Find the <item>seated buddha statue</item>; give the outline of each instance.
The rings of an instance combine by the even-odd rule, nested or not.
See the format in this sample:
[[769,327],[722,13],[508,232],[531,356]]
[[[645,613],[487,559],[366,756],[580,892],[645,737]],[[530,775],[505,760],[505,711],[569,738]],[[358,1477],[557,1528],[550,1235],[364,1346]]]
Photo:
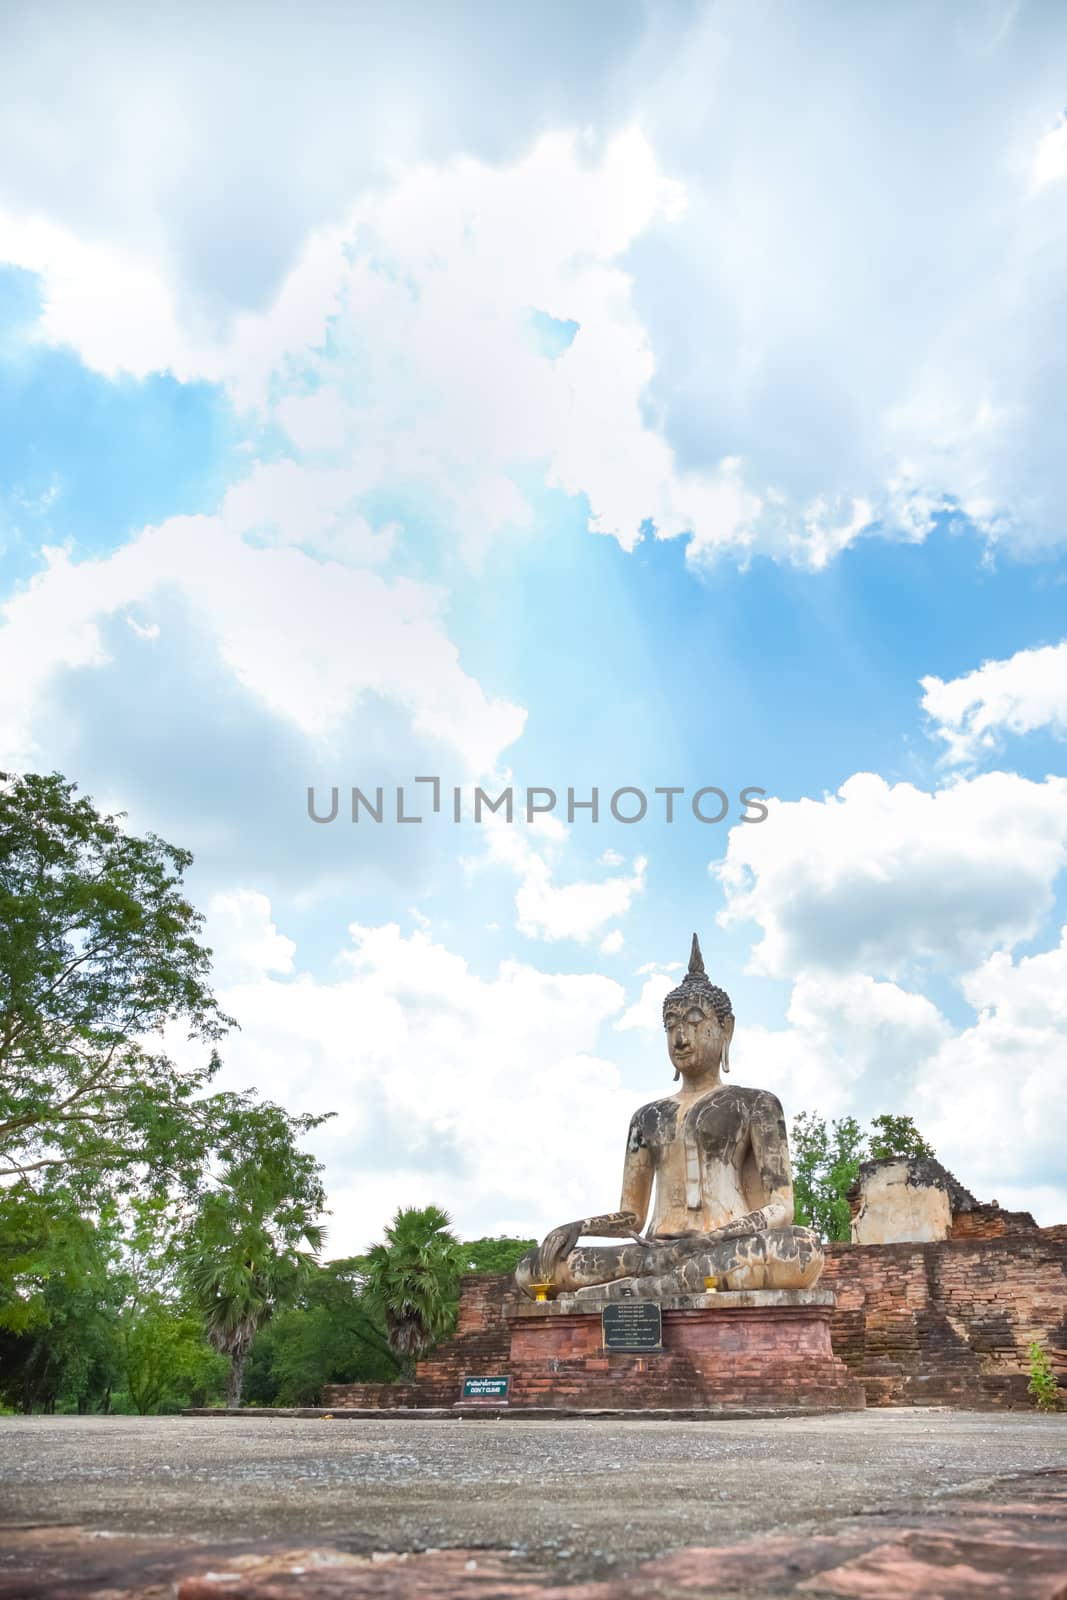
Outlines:
[[[696,933],[687,976],[664,1000],[663,1015],[669,1056],[682,1085],[675,1094],[653,1100],[636,1111],[629,1126],[619,1211],[579,1219],[552,1230],[515,1270],[518,1286],[532,1296],[534,1285],[547,1285],[558,1293],[614,1299],[634,1296],[654,1300],[704,1292],[707,1276],[725,1290],[810,1288],[821,1274],[824,1259],[820,1239],[811,1228],[793,1225],[794,1203],[786,1128],[780,1100],[768,1091],[723,1082],[735,1021],[729,996],[707,979]],[[621,1244],[579,1244],[583,1237],[627,1240]]]

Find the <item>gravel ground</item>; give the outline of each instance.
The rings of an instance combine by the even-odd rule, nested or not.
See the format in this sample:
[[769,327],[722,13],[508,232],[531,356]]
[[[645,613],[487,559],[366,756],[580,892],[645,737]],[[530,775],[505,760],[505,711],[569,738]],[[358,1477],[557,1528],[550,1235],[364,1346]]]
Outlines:
[[979,1490],[1013,1473],[1067,1465],[1067,1418],[919,1410],[881,1410],[865,1413],[758,1421],[677,1422],[470,1420],[440,1421],[38,1417],[0,1419],[0,1528],[26,1524],[77,1525],[98,1533],[170,1534],[204,1541],[230,1538],[324,1540],[359,1553],[459,1546],[513,1550],[539,1562],[564,1562],[568,1580],[602,1574],[685,1545],[728,1542],[761,1532],[832,1532],[841,1519],[860,1514],[920,1512],[948,1493]]

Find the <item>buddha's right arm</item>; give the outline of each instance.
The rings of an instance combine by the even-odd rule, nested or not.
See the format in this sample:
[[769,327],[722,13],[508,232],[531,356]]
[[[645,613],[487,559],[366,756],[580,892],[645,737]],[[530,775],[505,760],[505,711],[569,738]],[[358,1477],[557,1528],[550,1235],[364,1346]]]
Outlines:
[[639,1234],[647,1219],[652,1192],[653,1172],[651,1153],[637,1132],[635,1137],[636,1117],[631,1128],[624,1165],[620,1206],[620,1213],[636,1219],[632,1231]]
[[629,1239],[639,1237],[647,1217],[652,1185],[651,1157],[645,1146],[635,1146],[631,1138],[628,1146],[624,1169],[621,1204],[618,1211],[585,1218],[553,1229],[541,1244],[539,1254],[540,1268],[544,1281],[548,1281],[555,1266],[573,1250],[583,1236]]

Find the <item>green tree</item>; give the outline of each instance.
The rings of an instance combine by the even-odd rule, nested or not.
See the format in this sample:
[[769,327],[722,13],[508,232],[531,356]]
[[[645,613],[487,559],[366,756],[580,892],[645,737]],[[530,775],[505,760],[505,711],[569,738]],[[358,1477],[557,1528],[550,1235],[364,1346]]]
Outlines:
[[130,1311],[120,1324],[123,1369],[129,1398],[140,1415],[153,1414],[168,1406],[179,1407],[190,1401],[196,1390],[218,1391],[228,1376],[228,1364],[208,1346],[200,1318],[179,1306],[158,1300]]
[[899,1155],[920,1158],[933,1158],[935,1154],[933,1147],[921,1136],[910,1116],[895,1116],[888,1114],[882,1114],[872,1119],[869,1141],[869,1159],[880,1159]]
[[181,1272],[213,1347],[228,1358],[230,1366],[226,1400],[229,1407],[240,1406],[245,1362],[256,1335],[278,1310],[296,1302],[314,1274],[316,1253],[322,1248],[324,1229],[318,1221],[324,1199],[317,1176],[310,1176],[303,1193],[295,1196],[290,1178],[290,1152],[283,1150],[277,1167],[261,1164],[227,1172],[224,1187],[205,1196],[191,1230]]
[[21,1182],[0,1192],[0,1235],[4,1269],[0,1274],[0,1397],[25,1411],[124,1407],[126,1401],[142,1413],[177,1407],[219,1389],[219,1357],[210,1349],[202,1323],[181,1302],[175,1268],[175,1240],[165,1226],[168,1210],[165,1198],[134,1198],[104,1205],[94,1218],[78,1215],[71,1196],[51,1187],[41,1195]]
[[851,1210],[847,1196],[857,1176],[861,1161],[895,1155],[933,1158],[934,1151],[907,1116],[880,1115],[874,1118],[866,1135],[855,1118],[845,1117],[829,1123],[815,1113],[799,1113],[794,1119],[790,1142],[793,1166],[795,1222],[812,1227],[827,1241],[848,1241],[851,1236]]
[[824,1119],[812,1113],[800,1113],[794,1120],[791,1141],[793,1158],[795,1218],[798,1224],[812,1226],[825,1240],[847,1240],[850,1236],[850,1210],[846,1195],[858,1172],[859,1163],[864,1153],[864,1135],[857,1121],[850,1116],[835,1120],[828,1127]]
[[0,1394],[7,1403],[27,1411],[69,1405],[81,1411],[108,1395],[118,1375],[118,1321],[123,1293],[122,1277],[116,1272],[117,1224],[112,1210],[94,1220],[80,1216],[54,1194],[40,1196],[21,1181],[0,1191]]
[[406,1375],[412,1374],[418,1359],[454,1328],[458,1298],[458,1280],[465,1267],[464,1248],[451,1231],[449,1213],[431,1204],[423,1208],[401,1208],[385,1233],[385,1241],[374,1246],[362,1260],[367,1301],[383,1316],[391,1348]]
[[246,1391],[249,1401],[264,1405],[317,1404],[326,1383],[389,1382],[397,1376],[401,1367],[389,1344],[383,1319],[368,1305],[358,1258],[326,1263],[312,1274],[298,1304],[279,1313],[257,1337],[250,1352],[246,1375]]
[[[289,1114],[250,1095],[206,1093],[219,1064],[216,1045],[232,1022],[220,1009],[208,984],[210,952],[200,941],[203,920],[186,898],[182,882],[192,856],[152,834],[140,839],[122,830],[119,817],[102,814],[61,775],[0,776],[0,1176],[33,1185],[62,1183],[82,1210],[117,1193],[149,1190],[174,1197],[199,1195],[208,1181],[211,1161],[229,1166],[247,1161],[259,1148],[293,1140],[323,1119]],[[181,1069],[163,1047],[167,1027],[182,1029],[203,1053]]]
[[518,1239],[505,1236],[494,1236],[463,1242],[462,1249],[465,1260],[464,1271],[482,1274],[497,1274],[513,1272],[519,1261],[532,1249],[536,1247],[538,1241]]
[[[210,1389],[210,1350],[202,1337],[196,1359],[187,1308],[181,1304],[178,1242],[202,1249],[200,1288],[216,1273],[208,1326],[232,1358],[239,1392],[242,1338],[285,1300],[302,1239],[316,1249],[324,1200],[319,1165],[297,1142],[324,1118],[293,1115],[251,1093],[212,1093],[219,1042],[231,1024],[208,987],[210,952],[201,942],[203,920],[186,897],[182,883],[192,857],[152,834],[134,838],[60,775],[0,776],[0,1335],[0,1386],[27,1405],[54,1405],[73,1393],[81,1407],[99,1390],[106,1401],[123,1368],[136,1405],[168,1404],[179,1380]],[[249,1263],[245,1313],[226,1344],[224,1302],[235,1303],[240,1253]],[[194,1048],[181,1068],[170,1056],[165,1040],[183,1032]]]

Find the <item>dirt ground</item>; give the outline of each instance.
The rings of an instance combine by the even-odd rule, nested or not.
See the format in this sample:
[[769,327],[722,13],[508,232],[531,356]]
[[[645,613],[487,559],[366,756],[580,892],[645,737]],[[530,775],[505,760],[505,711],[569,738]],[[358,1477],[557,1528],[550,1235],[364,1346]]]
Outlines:
[[558,1574],[557,1583],[616,1574],[683,1546],[729,1544],[759,1534],[830,1534],[856,1517],[922,1515],[952,1494],[978,1495],[1004,1478],[1067,1465],[1067,1418],[910,1409],[764,1421],[342,1420],[48,1417],[0,1419],[0,1536],[68,1527],[100,1535],[174,1536],[188,1541],[275,1540],[324,1542],[361,1555],[455,1547],[499,1550]]

